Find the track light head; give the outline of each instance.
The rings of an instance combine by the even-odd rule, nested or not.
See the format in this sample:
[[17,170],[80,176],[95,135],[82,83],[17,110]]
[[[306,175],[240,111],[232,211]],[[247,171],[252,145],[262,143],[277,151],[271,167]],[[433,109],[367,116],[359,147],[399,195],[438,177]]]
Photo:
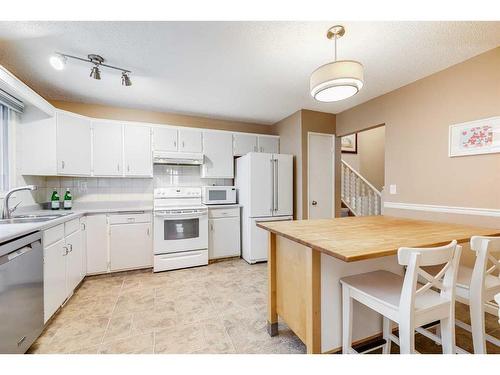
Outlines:
[[91,70],[90,77],[95,78],[93,79],[99,80],[101,79],[99,67],[96,64]]
[[127,72],[122,72],[121,81],[122,86],[131,86],[132,84],[132,83],[129,76]]

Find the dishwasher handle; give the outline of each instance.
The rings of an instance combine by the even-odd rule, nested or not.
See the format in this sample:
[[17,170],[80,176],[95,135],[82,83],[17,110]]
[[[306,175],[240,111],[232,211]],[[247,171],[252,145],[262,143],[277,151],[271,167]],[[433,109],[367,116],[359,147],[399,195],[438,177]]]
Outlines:
[[0,258],[0,265],[6,264],[7,263],[24,254],[32,250],[33,249],[31,245],[29,245],[14,251],[1,257]]

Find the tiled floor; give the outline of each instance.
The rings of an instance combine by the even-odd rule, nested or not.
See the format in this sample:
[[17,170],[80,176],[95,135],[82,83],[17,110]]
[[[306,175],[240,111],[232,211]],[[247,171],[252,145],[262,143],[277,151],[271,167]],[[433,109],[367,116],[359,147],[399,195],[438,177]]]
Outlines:
[[[232,260],[203,267],[153,274],[150,270],[87,278],[71,299],[50,323],[42,335],[30,349],[30,353],[304,353],[306,348],[284,323],[280,323],[278,336],[270,338],[266,331],[266,264],[248,265],[242,260]],[[423,353],[441,352],[441,348],[424,337],[417,335],[417,350]],[[465,335],[457,329],[457,342],[466,349],[470,347],[470,335]],[[488,331],[500,327],[492,317],[488,322]],[[490,352],[500,353],[499,348],[489,346]],[[468,315],[462,306],[460,314]],[[394,353],[399,349],[394,345]]]

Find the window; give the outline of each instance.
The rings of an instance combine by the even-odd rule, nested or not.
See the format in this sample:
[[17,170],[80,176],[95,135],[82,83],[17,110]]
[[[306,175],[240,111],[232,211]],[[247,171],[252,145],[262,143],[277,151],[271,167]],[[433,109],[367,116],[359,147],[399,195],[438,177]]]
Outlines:
[[0,104],[0,191],[7,191],[9,188],[9,148],[8,144],[9,134],[9,111],[10,111],[7,107]]

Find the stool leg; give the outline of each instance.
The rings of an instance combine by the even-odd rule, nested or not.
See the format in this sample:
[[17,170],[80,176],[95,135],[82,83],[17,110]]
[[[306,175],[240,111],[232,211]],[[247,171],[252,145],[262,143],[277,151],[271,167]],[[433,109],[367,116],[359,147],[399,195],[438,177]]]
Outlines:
[[455,354],[455,323],[453,318],[448,318],[440,320],[441,337],[442,343],[442,348],[443,354]]
[[391,322],[389,318],[383,317],[383,337],[386,341],[386,343],[383,348],[383,354],[390,354],[391,350],[391,341],[390,337],[391,333]]
[[399,334],[400,354],[414,354],[414,329],[415,329],[409,320],[402,320],[399,324]]
[[486,354],[485,325],[485,317],[482,302],[478,303],[474,303],[472,300],[469,307],[470,311],[471,323],[471,327],[473,342],[474,354]]
[[349,288],[343,285],[342,288],[342,354],[350,354],[352,345],[352,300],[350,296]]

